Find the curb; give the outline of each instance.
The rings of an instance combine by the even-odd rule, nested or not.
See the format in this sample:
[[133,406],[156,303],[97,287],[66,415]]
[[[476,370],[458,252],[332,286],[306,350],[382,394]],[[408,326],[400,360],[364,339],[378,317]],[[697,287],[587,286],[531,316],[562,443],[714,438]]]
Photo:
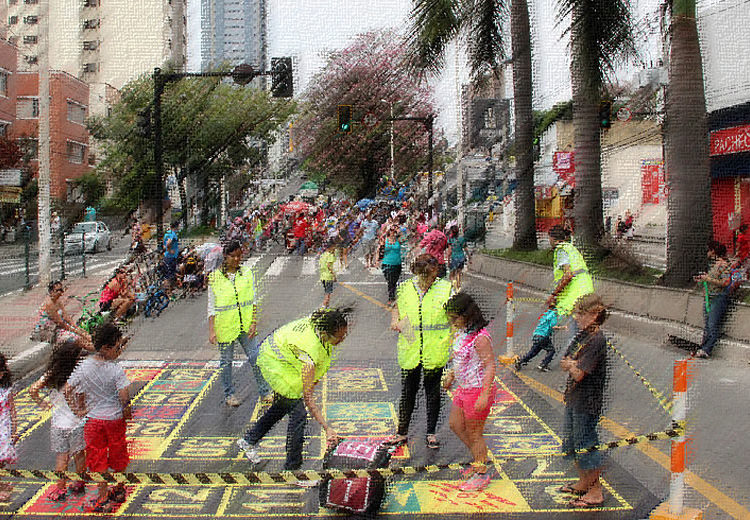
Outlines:
[[[640,335],[660,342],[667,343],[668,337],[673,336],[691,341],[700,344],[703,330],[699,328],[684,324],[666,320],[659,320],[645,317],[617,310],[610,310],[607,322],[607,329],[624,334],[631,334],[635,331]],[[739,341],[722,337],[715,348],[713,358],[737,362],[750,362],[750,342]],[[517,281],[513,281],[515,291],[530,297],[537,297],[546,298],[549,294]],[[504,279],[489,276],[470,271],[466,271],[469,276],[499,284],[507,283]]]
[[46,359],[50,353],[52,348],[51,344],[46,342],[32,342],[32,346],[13,357],[8,362],[9,368],[15,380],[21,380],[35,370],[46,365]]

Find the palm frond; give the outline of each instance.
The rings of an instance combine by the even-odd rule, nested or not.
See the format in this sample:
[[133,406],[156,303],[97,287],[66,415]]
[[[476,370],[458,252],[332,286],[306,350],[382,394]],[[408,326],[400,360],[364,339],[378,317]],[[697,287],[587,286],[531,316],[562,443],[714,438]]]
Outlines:
[[409,64],[414,71],[420,75],[426,74],[438,74],[444,63],[444,55],[447,44],[458,34],[461,24],[459,16],[459,0],[415,0],[413,9],[410,15],[411,29],[407,38],[408,49],[407,53]]
[[465,33],[468,50],[470,68],[475,81],[489,73],[496,74],[500,67],[500,62],[505,56],[505,41],[503,35],[503,25],[508,13],[507,7],[504,0],[468,0],[463,3],[462,8],[461,18],[465,20]]
[[583,44],[579,49],[587,49],[595,53],[600,69],[600,82],[607,75],[613,72],[616,66],[636,54],[631,4],[629,0],[558,0],[558,24],[570,17],[570,24],[563,33],[571,35],[571,49],[575,49],[574,44],[574,38]]

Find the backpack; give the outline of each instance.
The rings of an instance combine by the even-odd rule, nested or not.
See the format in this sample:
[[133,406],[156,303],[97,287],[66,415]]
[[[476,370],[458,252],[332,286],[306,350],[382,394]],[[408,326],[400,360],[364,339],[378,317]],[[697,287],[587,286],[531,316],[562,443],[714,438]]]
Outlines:
[[[320,503],[322,507],[350,513],[373,513],[379,510],[385,494],[385,478],[378,473],[367,477],[340,479],[334,479],[327,475],[322,481],[319,493]],[[382,440],[372,439],[345,439],[329,449],[324,458],[323,465],[324,469],[366,469],[387,467],[395,448],[384,445]]]

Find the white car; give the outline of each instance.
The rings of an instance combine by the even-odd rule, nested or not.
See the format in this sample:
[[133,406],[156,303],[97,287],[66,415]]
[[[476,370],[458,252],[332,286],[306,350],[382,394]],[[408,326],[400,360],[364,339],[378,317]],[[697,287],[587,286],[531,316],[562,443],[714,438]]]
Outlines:
[[105,250],[103,249],[111,250],[111,232],[105,223],[100,221],[94,222],[82,222],[76,223],[70,231],[65,236],[65,254],[81,253],[82,243],[85,242],[85,251],[88,253],[95,253]]

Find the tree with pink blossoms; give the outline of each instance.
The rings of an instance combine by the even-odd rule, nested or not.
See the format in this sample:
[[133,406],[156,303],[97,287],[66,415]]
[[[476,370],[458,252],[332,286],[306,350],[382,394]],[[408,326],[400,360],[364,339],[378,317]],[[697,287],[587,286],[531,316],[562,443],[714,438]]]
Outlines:
[[[432,96],[432,90],[411,73],[406,62],[406,48],[401,37],[394,32],[374,32],[360,35],[348,48],[331,53],[324,69],[312,79],[302,99],[301,114],[294,124],[292,137],[295,150],[303,162],[303,167],[313,178],[324,179],[332,185],[360,198],[374,196],[379,183],[390,175],[391,162],[390,149],[390,109],[393,102],[394,117],[425,117],[431,114],[437,115]],[[420,171],[428,171],[428,135],[424,124],[413,121],[396,121],[394,125],[394,175],[397,182],[406,181]],[[338,105],[351,105],[353,124],[350,133],[340,132],[338,126]],[[434,170],[440,169],[447,144],[439,129],[435,127],[434,150]],[[368,126],[362,121],[366,114],[373,114],[379,121],[375,126]]]

